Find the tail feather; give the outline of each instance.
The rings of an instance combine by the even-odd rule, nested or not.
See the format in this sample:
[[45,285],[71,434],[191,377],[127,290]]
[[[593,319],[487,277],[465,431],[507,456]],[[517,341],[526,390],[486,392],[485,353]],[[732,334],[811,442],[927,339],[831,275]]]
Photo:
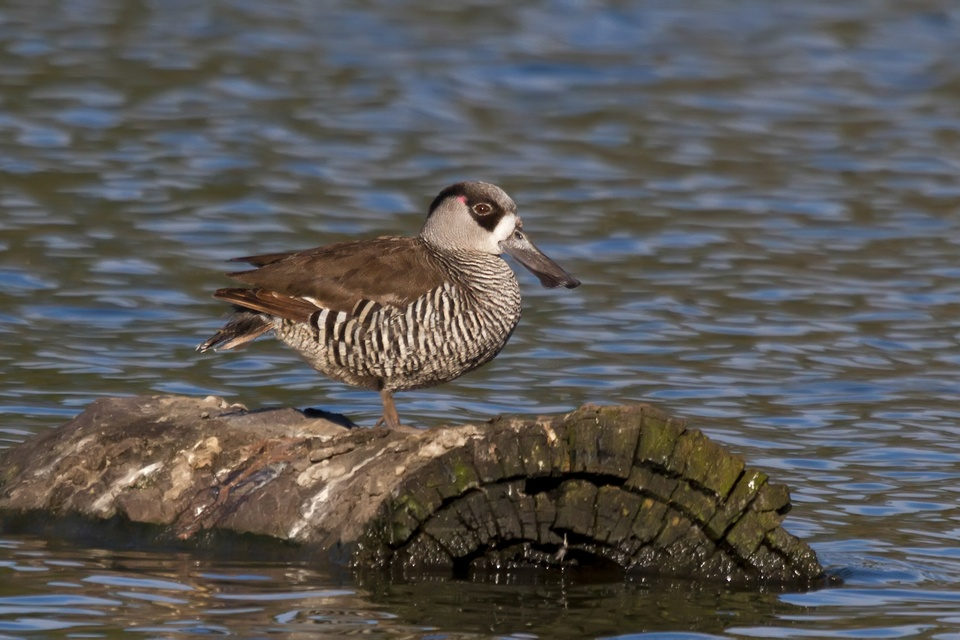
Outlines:
[[227,350],[243,346],[273,328],[272,324],[268,318],[260,314],[247,311],[237,311],[228,321],[228,322],[211,337],[196,347],[197,351],[202,353],[211,349],[222,350]]

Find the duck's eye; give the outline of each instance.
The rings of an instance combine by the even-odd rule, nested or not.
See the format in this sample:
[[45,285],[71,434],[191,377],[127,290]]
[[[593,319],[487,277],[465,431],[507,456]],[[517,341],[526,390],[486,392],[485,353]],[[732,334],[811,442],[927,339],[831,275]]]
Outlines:
[[478,215],[486,215],[492,212],[492,206],[486,203],[478,203],[473,206],[473,211]]

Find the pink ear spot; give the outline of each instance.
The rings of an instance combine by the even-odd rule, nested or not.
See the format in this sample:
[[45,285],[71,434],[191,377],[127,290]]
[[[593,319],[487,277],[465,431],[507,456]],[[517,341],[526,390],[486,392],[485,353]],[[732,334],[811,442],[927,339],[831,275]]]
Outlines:
[[464,204],[468,203],[467,202],[467,197],[463,195],[460,195],[456,197],[459,200]]

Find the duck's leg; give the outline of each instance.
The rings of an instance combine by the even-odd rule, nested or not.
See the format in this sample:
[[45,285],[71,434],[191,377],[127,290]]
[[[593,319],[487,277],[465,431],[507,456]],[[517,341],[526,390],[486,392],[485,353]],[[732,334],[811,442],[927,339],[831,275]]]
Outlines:
[[383,406],[383,415],[381,419],[387,428],[395,429],[400,427],[400,421],[392,396],[392,392],[386,389],[381,389],[380,394]]

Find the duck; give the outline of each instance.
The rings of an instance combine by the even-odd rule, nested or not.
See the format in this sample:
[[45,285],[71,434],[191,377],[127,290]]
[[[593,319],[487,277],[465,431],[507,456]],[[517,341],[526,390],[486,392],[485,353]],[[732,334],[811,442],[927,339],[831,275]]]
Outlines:
[[442,384],[474,370],[493,359],[505,346],[521,318],[521,293],[515,273],[502,257],[505,252],[534,274],[545,288],[575,288],[582,283],[537,248],[525,231],[515,203],[502,188],[488,182],[470,181],[446,186],[432,201],[422,228],[417,236],[386,236],[337,243],[309,249],[234,258],[254,268],[226,274],[244,286],[216,289],[213,297],[233,305],[233,313],[216,333],[196,347],[198,352],[236,350],[268,332],[300,354],[310,366],[331,379],[379,393],[384,412],[377,424],[397,429],[401,424],[392,394]]

